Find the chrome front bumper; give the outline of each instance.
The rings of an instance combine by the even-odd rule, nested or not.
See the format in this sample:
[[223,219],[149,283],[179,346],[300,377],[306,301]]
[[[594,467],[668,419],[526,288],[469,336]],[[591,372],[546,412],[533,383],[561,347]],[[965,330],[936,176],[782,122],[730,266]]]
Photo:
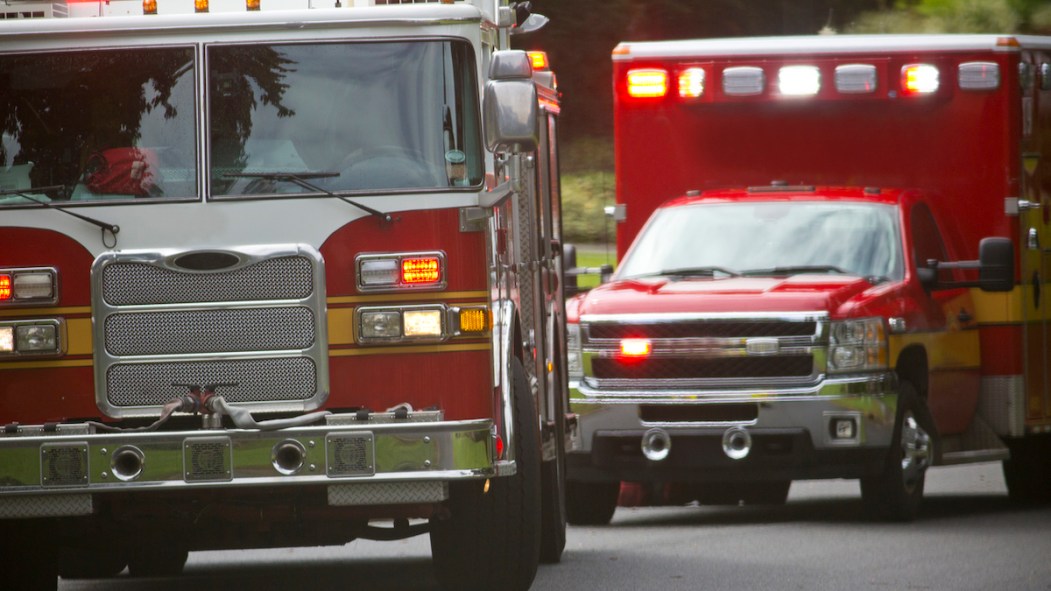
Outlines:
[[166,432],[93,433],[88,426],[19,427],[17,432],[0,433],[0,518],[89,514],[94,493],[270,486],[328,485],[330,505],[356,505],[439,502],[448,497],[448,481],[513,474],[514,464],[496,461],[491,420],[449,421],[359,421],[352,415],[331,417],[327,425],[267,431],[237,429]]
[[[572,384],[570,407],[579,417],[583,452],[591,452],[595,435],[599,432],[642,431],[653,428],[665,429],[674,439],[676,432],[723,434],[729,428],[739,427],[746,430],[777,429],[799,429],[808,433],[814,450],[853,448],[887,448],[891,442],[896,414],[898,388],[895,374],[889,372],[827,379],[812,387],[777,390],[742,389],[706,391],[655,390],[639,391],[600,391],[589,388],[583,383]],[[715,405],[722,404],[753,404],[757,406],[756,418],[742,421],[647,421],[642,418],[641,408],[645,405],[673,407]],[[837,418],[852,418],[856,420],[857,430],[855,437],[836,439],[830,432],[829,422]]]

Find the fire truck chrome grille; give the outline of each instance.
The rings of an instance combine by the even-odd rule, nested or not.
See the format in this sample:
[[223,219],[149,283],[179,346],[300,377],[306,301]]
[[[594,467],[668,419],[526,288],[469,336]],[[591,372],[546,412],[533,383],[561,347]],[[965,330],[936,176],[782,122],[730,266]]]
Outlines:
[[223,386],[218,393],[231,403],[246,402],[303,400],[311,398],[316,391],[315,366],[310,358],[295,357],[244,360],[152,363],[131,363],[112,365],[107,373],[107,390],[109,403],[115,406],[141,406],[162,405],[177,395],[186,394],[186,387],[172,386],[173,383],[193,384],[236,383],[236,386]]
[[590,339],[611,339],[630,338],[644,336],[649,338],[662,339],[757,337],[785,337],[798,336],[805,337],[815,335],[817,323],[812,321],[800,322],[756,321],[752,322],[742,321],[702,322],[689,321],[677,323],[605,323],[589,325]]
[[[265,308],[133,313],[116,314],[106,319],[106,348],[111,354],[123,356],[230,352],[237,351],[262,351],[295,350],[307,348],[314,342],[314,318],[310,310],[302,307]],[[162,340],[156,335],[166,335]]]
[[312,410],[322,406],[328,394],[328,361],[324,269],[320,253],[306,244],[248,245],[238,250],[184,250],[108,252],[97,258],[92,269],[96,403],[111,418],[159,416],[162,406],[176,396],[185,395],[190,387],[223,384],[216,392],[231,403],[249,404],[253,412],[291,412]]
[[313,283],[311,261],[304,257],[282,257],[265,260],[226,272],[199,273],[178,271],[151,264],[136,262],[118,262],[106,266],[103,273],[103,296],[107,304],[115,306],[178,303],[225,302],[305,298],[310,294]]

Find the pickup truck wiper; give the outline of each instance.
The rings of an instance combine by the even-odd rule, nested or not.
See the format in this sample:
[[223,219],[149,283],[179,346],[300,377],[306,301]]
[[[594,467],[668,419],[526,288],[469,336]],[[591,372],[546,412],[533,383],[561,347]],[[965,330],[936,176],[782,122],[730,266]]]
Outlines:
[[701,266],[699,267],[686,267],[661,270],[656,272],[642,274],[631,277],[631,279],[643,277],[659,276],[678,277],[692,277],[696,276],[709,277],[713,277],[717,274],[720,274],[735,277],[742,275],[736,271],[722,267],[716,266]]
[[67,188],[63,185],[49,185],[51,186],[35,187],[28,189],[13,189],[0,191],[0,197],[15,195],[19,196],[27,200],[47,208],[54,209],[102,228],[104,237],[107,230],[115,237],[120,230],[118,225],[108,223],[80,214],[67,210],[62,206],[48,201],[44,201],[29,195],[28,192],[43,193],[53,191],[65,190]]
[[799,265],[795,266],[783,266],[760,269],[745,270],[741,274],[747,276],[762,276],[769,275],[773,276],[790,275],[813,273],[823,273],[827,274],[831,273],[849,275],[855,274],[841,268],[830,265]]
[[392,216],[352,200],[344,196],[310,183],[305,179],[338,177],[341,173],[335,172],[320,171],[316,172],[270,172],[248,173],[224,173],[223,178],[253,178],[291,182],[310,191],[321,193],[337,198],[370,214],[379,218],[388,223],[392,221]]

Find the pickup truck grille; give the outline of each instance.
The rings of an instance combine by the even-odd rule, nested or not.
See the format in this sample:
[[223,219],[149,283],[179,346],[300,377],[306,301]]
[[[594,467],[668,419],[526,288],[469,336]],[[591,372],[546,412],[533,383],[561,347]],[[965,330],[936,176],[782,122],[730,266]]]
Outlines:
[[317,408],[327,395],[327,336],[324,299],[324,275],[320,255],[308,246],[282,245],[220,252],[125,252],[104,254],[92,267],[97,404],[109,417],[155,416],[165,402],[189,389],[175,384],[229,384],[217,390],[229,401],[250,405],[253,410],[293,411]]
[[[816,382],[825,371],[828,346],[828,320],[825,315],[810,313],[787,313],[754,318],[729,317],[724,315],[662,315],[584,316],[581,320],[585,381],[593,389],[635,391],[702,390],[723,388],[792,387]],[[650,340],[651,352],[643,357],[624,358],[620,352],[620,341],[625,338],[644,338]]]

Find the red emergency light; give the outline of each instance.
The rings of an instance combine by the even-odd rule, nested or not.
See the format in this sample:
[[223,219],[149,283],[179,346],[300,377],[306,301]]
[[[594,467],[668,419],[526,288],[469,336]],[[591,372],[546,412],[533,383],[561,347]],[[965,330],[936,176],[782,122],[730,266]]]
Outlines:
[[8,301],[12,299],[13,295],[12,276],[9,274],[0,274],[0,301]]
[[630,70],[627,74],[626,79],[628,95],[634,98],[660,98],[666,96],[669,86],[669,73],[663,69],[645,68]]
[[415,284],[438,283],[441,279],[441,267],[439,257],[424,257],[406,258],[401,261],[401,279],[403,284]]
[[627,338],[620,341],[620,352],[622,357],[632,359],[644,358],[649,356],[652,351],[652,345],[650,339],[640,338]]

